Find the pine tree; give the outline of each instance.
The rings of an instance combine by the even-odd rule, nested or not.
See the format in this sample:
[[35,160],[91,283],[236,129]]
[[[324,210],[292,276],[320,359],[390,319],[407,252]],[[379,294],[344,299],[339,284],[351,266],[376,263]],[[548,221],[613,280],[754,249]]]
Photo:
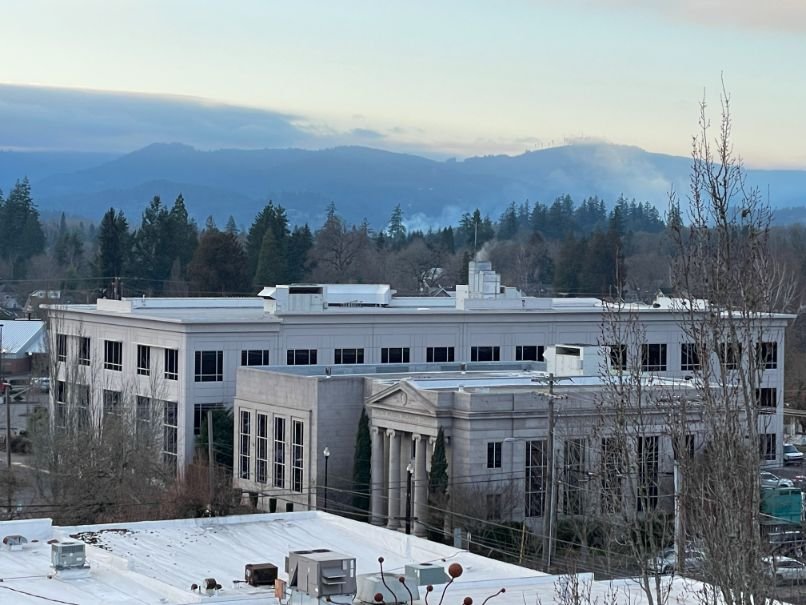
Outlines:
[[304,225],[295,227],[289,239],[288,248],[288,271],[287,275],[289,283],[301,282],[306,279],[309,269],[309,255],[310,251],[313,246],[313,235],[308,225]]
[[368,416],[363,408],[356,435],[353,470],[353,492],[352,505],[356,512],[356,516],[363,521],[367,521],[370,505],[371,463],[371,440]]
[[102,218],[97,234],[98,250],[96,261],[96,275],[103,278],[104,286],[110,278],[121,276],[129,265],[131,261],[131,237],[128,227],[128,223],[122,211],[117,212],[111,207]]
[[28,178],[16,182],[5,202],[0,195],[0,258],[8,260],[12,270],[12,276],[17,279],[25,277],[28,263],[32,257],[43,252],[45,248],[45,235],[40,220],[38,211],[31,196],[31,190]]
[[398,250],[405,244],[407,231],[403,221],[403,213],[400,205],[398,204],[394,209],[387,228],[387,234],[392,243],[393,249]]

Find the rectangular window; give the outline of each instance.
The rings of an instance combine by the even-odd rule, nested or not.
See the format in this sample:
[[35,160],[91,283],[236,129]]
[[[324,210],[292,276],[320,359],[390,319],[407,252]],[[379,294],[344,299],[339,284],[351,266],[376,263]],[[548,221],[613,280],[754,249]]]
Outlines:
[[212,382],[223,381],[223,351],[195,351],[195,382]]
[[764,461],[772,461],[776,460],[777,438],[775,433],[759,434],[759,440],[760,458]]
[[164,349],[164,378],[167,380],[178,380],[178,368],[179,364],[178,359],[178,349]]
[[151,398],[137,395],[136,402],[135,428],[137,441],[141,444],[147,443],[151,430]]
[[583,502],[584,489],[588,477],[586,473],[586,441],[582,439],[570,439],[565,441],[564,448],[563,510],[565,514],[574,515],[583,515]]
[[241,366],[265,366],[269,365],[269,350],[241,350]]
[[627,348],[626,344],[615,344],[609,346],[609,355],[611,368],[617,370],[627,370]]
[[275,488],[284,488],[285,484],[285,475],[286,461],[285,457],[286,443],[286,422],[284,418],[278,417],[274,417],[274,461],[273,484]]
[[473,346],[471,349],[471,362],[500,361],[500,346]]
[[690,461],[694,459],[695,449],[695,436],[692,434],[686,434],[682,440],[680,434],[672,438],[673,454],[674,460],[679,461],[681,460],[686,461],[686,460]]
[[61,362],[65,362],[67,358],[67,335],[63,334],[57,334],[56,338],[57,350],[57,360]]
[[80,365],[89,366],[91,361],[91,341],[89,337],[79,337],[78,364]]
[[667,344],[642,344],[641,348],[642,360],[641,371],[666,371],[667,367]]
[[658,445],[659,439],[656,435],[646,437],[639,437],[637,445],[638,479],[637,508],[638,512],[654,510],[657,506],[658,500],[659,456]]
[[526,441],[525,462],[525,517],[541,517],[544,513],[546,492],[545,487],[547,468],[547,451],[546,440]]
[[605,514],[618,513],[622,511],[622,480],[626,470],[624,445],[618,438],[611,437],[601,439],[601,454],[603,462],[603,470],[601,480],[601,512]]
[[55,398],[58,403],[67,403],[67,386],[65,381],[57,381],[56,386],[56,391]]
[[681,343],[681,371],[699,371],[701,368],[700,356],[696,343]]
[[163,433],[162,456],[163,464],[175,473],[177,467],[178,447],[178,406],[177,402],[163,401]]
[[256,450],[255,482],[265,484],[268,480],[268,448],[269,444],[268,433],[268,415],[257,413]]
[[296,420],[292,422],[292,489],[294,492],[301,493],[303,489],[304,439],[304,423]]
[[486,496],[486,520],[498,520],[502,518],[502,505],[503,501],[502,494],[496,493],[488,493]]
[[78,384],[74,385],[75,393],[76,417],[75,421],[78,430],[86,430],[90,425],[90,416],[91,402],[90,389],[89,385]]
[[764,387],[756,389],[756,399],[758,407],[765,408],[777,408],[777,389],[773,387]]
[[317,349],[294,349],[287,351],[287,365],[317,365]]
[[250,467],[251,412],[247,410],[241,410],[239,422],[239,477],[242,479],[249,479]]
[[202,431],[202,427],[208,411],[214,411],[224,409],[225,407],[223,403],[203,403],[201,404],[194,404],[194,436],[200,435]]
[[756,352],[758,364],[758,367],[762,369],[777,369],[777,342],[762,342],[756,344]]
[[410,363],[410,350],[407,346],[403,348],[381,348],[381,363],[385,364],[406,363]]
[[502,442],[498,441],[499,442],[487,442],[487,468],[490,469],[501,468],[502,464]]
[[515,351],[515,357],[516,361],[544,361],[544,355],[545,347],[541,345],[537,346],[531,345],[517,345]]
[[151,347],[146,345],[137,345],[137,375],[150,376],[151,351]]
[[454,362],[454,347],[428,347],[426,353],[427,363],[437,363]]
[[742,353],[742,347],[741,343],[722,343],[719,348],[719,358],[721,362],[726,370],[734,370],[738,368]]
[[107,369],[117,371],[122,371],[122,342],[105,340],[104,343],[104,368]]
[[57,381],[56,386],[55,398],[56,404],[56,426],[60,428],[65,428],[67,421],[67,389],[65,381]]
[[364,348],[357,349],[335,349],[334,358],[334,364],[364,364]]
[[103,408],[104,416],[112,415],[119,416],[123,414],[122,403],[122,395],[120,391],[108,390],[104,389],[103,394]]

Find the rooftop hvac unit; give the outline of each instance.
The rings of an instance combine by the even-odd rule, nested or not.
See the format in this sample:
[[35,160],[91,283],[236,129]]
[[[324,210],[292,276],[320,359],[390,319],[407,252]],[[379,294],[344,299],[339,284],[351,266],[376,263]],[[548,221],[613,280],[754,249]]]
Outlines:
[[260,586],[273,585],[277,578],[278,570],[276,565],[269,563],[263,563],[261,564],[249,564],[245,565],[245,569],[244,578],[247,583],[255,587]]
[[407,564],[405,567],[405,575],[407,584],[418,586],[445,584],[450,580],[442,566],[429,563],[422,563],[418,564]]
[[337,595],[347,595],[356,593],[355,558],[325,549],[316,549],[303,551],[291,551],[285,561],[285,568],[288,575],[288,589],[295,590],[316,598]]
[[396,602],[409,605],[412,598],[416,601],[420,598],[418,586],[407,574],[404,586],[399,580],[400,575],[389,572],[377,572],[366,574],[362,574],[357,577],[357,587],[356,600],[360,602],[375,605],[376,603],[374,596],[379,593],[384,596],[384,602],[389,603]]
[[85,544],[80,542],[65,542],[63,543],[53,543],[51,546],[51,552],[52,566],[57,570],[83,568],[86,562]]

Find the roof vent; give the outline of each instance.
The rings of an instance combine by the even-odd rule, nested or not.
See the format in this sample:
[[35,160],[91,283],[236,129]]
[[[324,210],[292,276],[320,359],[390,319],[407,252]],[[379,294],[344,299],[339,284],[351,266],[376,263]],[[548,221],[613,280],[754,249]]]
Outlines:
[[23,545],[28,542],[27,538],[21,535],[9,535],[4,537],[2,541],[5,546],[11,551],[18,551],[23,549]]

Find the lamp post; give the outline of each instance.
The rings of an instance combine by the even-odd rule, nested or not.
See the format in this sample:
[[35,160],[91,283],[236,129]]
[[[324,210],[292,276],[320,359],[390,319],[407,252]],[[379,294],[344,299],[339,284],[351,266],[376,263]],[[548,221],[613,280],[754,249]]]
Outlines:
[[327,511],[328,505],[328,463],[330,455],[330,451],[328,447],[325,447],[323,451],[324,461],[324,505],[323,507],[325,511]]
[[406,467],[407,475],[406,502],[406,509],[405,532],[407,535],[411,533],[411,514],[412,504],[411,500],[412,492],[411,488],[412,486],[412,476],[414,472],[414,466],[410,461]]

